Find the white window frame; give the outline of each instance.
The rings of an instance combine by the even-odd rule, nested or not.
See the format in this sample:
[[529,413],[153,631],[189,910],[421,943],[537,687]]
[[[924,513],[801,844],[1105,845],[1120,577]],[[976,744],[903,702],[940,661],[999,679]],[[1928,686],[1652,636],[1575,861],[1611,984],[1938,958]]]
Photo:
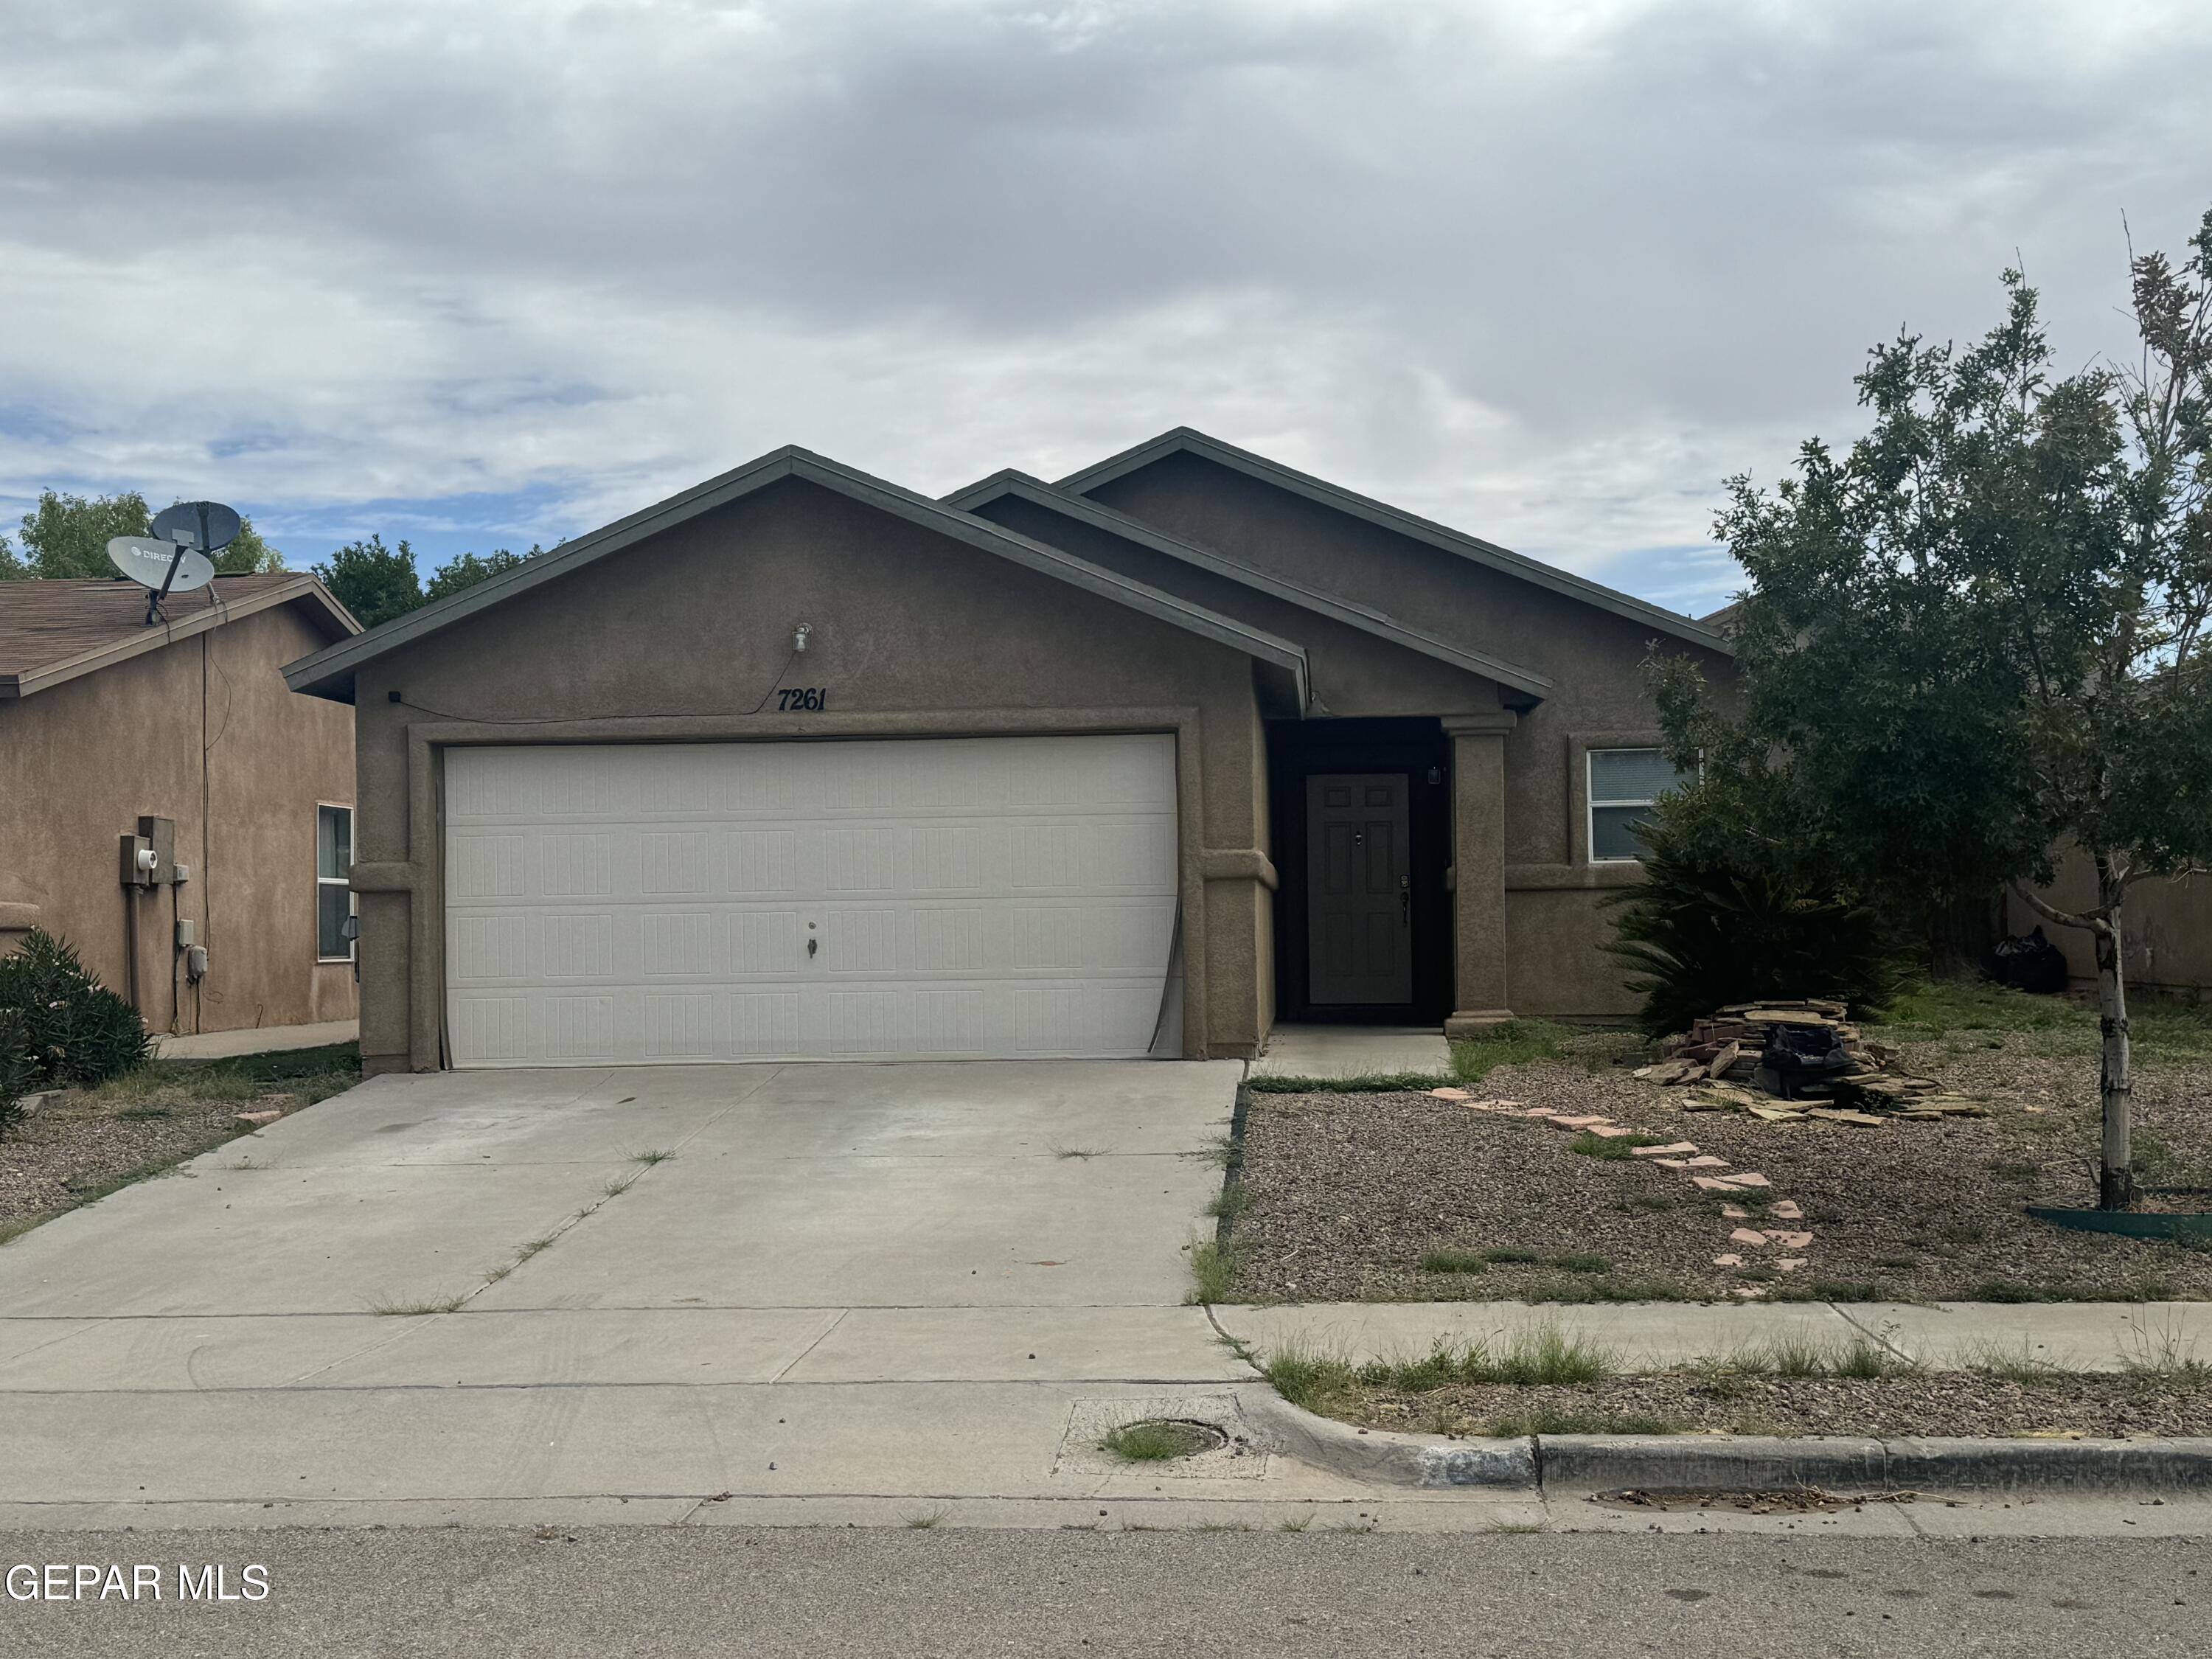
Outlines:
[[1620,866],[1641,864],[1643,860],[1633,854],[1619,857],[1601,857],[1595,851],[1595,812],[1601,808],[1648,807],[1656,804],[1656,796],[1644,799],[1599,799],[1595,793],[1595,760],[1600,754],[1642,753],[1663,754],[1663,746],[1654,744],[1616,744],[1589,748],[1584,751],[1585,842],[1589,862],[1593,865]]
[[[315,960],[319,964],[354,962],[357,951],[357,939],[346,939],[344,954],[330,957],[323,954],[320,931],[321,889],[331,885],[348,889],[348,917],[357,915],[357,898],[350,893],[350,868],[356,810],[351,803],[317,802],[314,835],[317,894],[313,924],[315,933]],[[320,872],[320,816],[325,811],[341,811],[346,814],[348,871],[335,877],[325,877]]]

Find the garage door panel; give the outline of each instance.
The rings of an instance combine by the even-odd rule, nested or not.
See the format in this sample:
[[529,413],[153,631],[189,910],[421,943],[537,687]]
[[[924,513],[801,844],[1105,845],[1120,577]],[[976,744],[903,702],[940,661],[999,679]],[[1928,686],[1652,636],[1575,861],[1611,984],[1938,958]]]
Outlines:
[[1151,1047],[1173,939],[1178,867],[1172,738],[1091,738],[452,750],[446,789],[449,1032],[456,1064],[688,1063],[751,1058],[1142,1054]]

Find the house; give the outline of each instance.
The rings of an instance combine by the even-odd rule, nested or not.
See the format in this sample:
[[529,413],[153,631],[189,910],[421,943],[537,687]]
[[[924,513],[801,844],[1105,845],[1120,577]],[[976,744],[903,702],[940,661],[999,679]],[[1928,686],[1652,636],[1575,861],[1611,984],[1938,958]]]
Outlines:
[[33,927],[64,939],[112,989],[128,996],[154,1032],[184,1034],[347,1020],[356,1012],[346,885],[354,795],[353,729],[346,711],[290,694],[280,672],[288,661],[357,634],[359,626],[313,576],[283,572],[219,577],[207,588],[169,598],[167,622],[147,625],[147,591],[126,580],[0,581],[0,952],[14,950]]
[[1639,876],[1629,824],[1670,781],[1640,665],[1657,647],[1727,672],[1726,638],[1698,623],[1183,428],[1051,484],[1007,471],[937,501],[799,449],[783,448],[475,586],[292,665],[295,689],[354,706],[361,785],[355,888],[362,904],[363,1055],[369,1068],[933,1056],[1252,1055],[1276,1021],[1355,1020],[1467,1030],[1516,1014],[1592,1018],[1629,1011],[1598,901]]

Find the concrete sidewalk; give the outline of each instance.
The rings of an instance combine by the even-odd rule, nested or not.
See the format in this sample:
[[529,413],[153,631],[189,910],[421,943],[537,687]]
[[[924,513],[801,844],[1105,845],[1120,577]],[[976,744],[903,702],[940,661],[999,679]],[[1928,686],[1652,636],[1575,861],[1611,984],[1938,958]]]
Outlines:
[[1212,1311],[1220,1330],[1262,1355],[1290,1347],[1316,1350],[1358,1361],[1413,1357],[1443,1341],[1495,1340],[1534,1329],[1554,1328],[1612,1349],[1622,1364],[1656,1369],[1736,1352],[1779,1339],[1844,1345],[1870,1339],[1906,1358],[1942,1369],[1954,1369],[2000,1352],[2070,1369],[2107,1370],[2168,1356],[2212,1358],[2212,1305],[2200,1303],[1942,1304],[1837,1304],[1813,1302],[1742,1304],[1658,1303],[1560,1306],[1507,1302],[1295,1304],[1262,1307],[1216,1305]]
[[357,1041],[358,1020],[349,1020],[298,1025],[255,1028],[179,1036],[155,1035],[153,1049],[157,1058],[180,1060],[219,1059],[329,1046]]
[[1452,1074],[1449,1043],[1437,1028],[1277,1025],[1268,1036],[1263,1054],[1251,1063],[1252,1075],[1329,1078],[1369,1074],[1415,1073],[1447,1079]]

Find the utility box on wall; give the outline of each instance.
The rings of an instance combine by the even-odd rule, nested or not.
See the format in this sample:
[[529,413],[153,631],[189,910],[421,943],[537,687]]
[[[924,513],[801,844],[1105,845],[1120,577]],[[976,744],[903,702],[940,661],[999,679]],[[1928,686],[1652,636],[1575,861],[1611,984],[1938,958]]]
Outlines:
[[172,884],[177,878],[174,864],[175,826],[173,820],[156,816],[141,816],[137,822],[137,833],[152,848],[155,855],[155,863],[150,877],[151,884],[158,885]]

